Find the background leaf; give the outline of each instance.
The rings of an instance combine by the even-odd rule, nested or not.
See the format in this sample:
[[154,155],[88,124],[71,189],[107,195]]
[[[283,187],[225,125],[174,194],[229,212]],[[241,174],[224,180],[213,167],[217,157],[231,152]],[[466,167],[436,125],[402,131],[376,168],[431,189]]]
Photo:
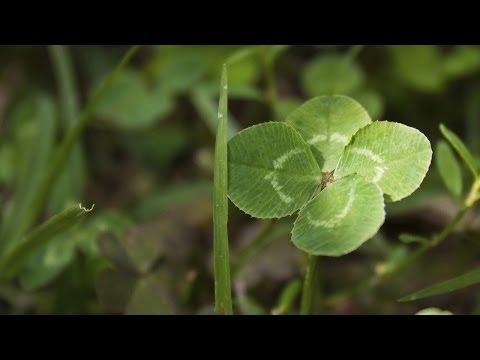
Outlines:
[[444,136],[464,161],[475,178],[478,176],[478,170],[473,156],[464,144],[462,140],[454,133],[450,130],[444,125],[440,123],[440,130]]
[[440,52],[436,46],[421,46],[416,45],[412,46],[389,46],[393,59],[394,71],[397,77],[408,86],[426,93],[437,93],[444,89],[447,79],[444,69],[444,64],[442,60]]
[[446,187],[450,193],[458,199],[461,197],[463,184],[461,168],[453,152],[448,144],[444,140],[437,141],[435,154],[436,164],[437,169]]
[[25,150],[25,157],[22,162],[22,166],[19,170],[15,188],[15,193],[11,205],[4,217],[0,237],[0,249],[6,247],[10,242],[14,241],[26,231],[34,219],[35,214],[31,211],[30,205],[35,195],[39,190],[41,178],[44,168],[48,165],[51,152],[54,144],[54,140],[56,121],[56,115],[54,106],[51,98],[43,95],[39,95],[23,102],[19,107],[17,112],[14,117],[14,121],[19,122],[24,122],[31,117],[35,122],[33,130],[36,132],[34,143]]
[[113,121],[122,128],[127,129],[142,129],[147,128],[153,125],[155,121],[167,115],[173,108],[173,101],[169,92],[165,91],[148,91],[140,76],[140,74],[132,70],[124,70],[113,82],[111,86],[99,102],[95,112],[97,116]]
[[312,60],[307,66],[302,76],[302,81],[303,87],[307,95],[311,97],[322,95],[347,94],[357,89],[361,84],[363,80],[363,74],[360,68],[351,60],[345,57],[331,54]]

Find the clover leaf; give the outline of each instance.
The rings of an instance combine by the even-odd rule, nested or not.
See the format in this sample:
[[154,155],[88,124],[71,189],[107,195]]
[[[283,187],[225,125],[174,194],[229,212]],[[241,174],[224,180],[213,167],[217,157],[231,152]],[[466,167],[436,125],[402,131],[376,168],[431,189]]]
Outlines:
[[311,255],[340,256],[355,250],[376,233],[385,220],[384,197],[389,201],[398,201],[413,193],[421,184],[431,163],[432,153],[430,142],[420,131],[402,124],[385,121],[372,122],[366,111],[355,101],[345,96],[334,95],[317,97],[303,104],[288,116],[285,123],[271,122],[257,125],[242,131],[231,139],[228,145],[229,157],[229,197],[235,205],[245,212],[257,218],[276,218],[290,215],[300,210],[292,231],[292,241],[295,246]]

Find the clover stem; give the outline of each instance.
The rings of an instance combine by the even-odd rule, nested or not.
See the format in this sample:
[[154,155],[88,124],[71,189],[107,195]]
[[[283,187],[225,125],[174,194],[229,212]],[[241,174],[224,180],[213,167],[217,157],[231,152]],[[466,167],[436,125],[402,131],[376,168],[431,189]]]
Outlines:
[[314,255],[308,255],[308,261],[303,287],[301,300],[300,315],[307,315],[310,313],[313,294],[315,289],[315,278],[317,267],[318,261],[318,257]]

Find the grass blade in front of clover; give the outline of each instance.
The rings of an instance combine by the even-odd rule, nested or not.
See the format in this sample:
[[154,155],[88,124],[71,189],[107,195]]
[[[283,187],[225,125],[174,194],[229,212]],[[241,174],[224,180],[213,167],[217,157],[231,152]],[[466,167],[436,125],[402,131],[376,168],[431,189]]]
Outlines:
[[218,314],[233,314],[232,306],[229,257],[228,230],[228,199],[227,195],[228,177],[227,131],[228,103],[227,94],[227,70],[225,64],[223,68],[221,82],[221,89],[219,102],[218,121],[215,147],[214,170],[213,214],[214,228],[214,267],[215,289],[215,312]]
[[[213,102],[210,92],[206,88],[202,87],[195,87],[190,94],[190,98],[192,102],[200,116],[204,121],[213,134],[215,134],[217,129],[217,123],[214,121],[217,117],[218,110]],[[240,128],[238,124],[231,114],[228,114],[228,125],[227,123],[228,132],[227,136],[229,140],[233,136],[238,132]]]
[[108,75],[90,100],[81,114],[74,124],[68,131],[62,142],[57,149],[54,154],[47,169],[29,206],[29,210],[25,217],[25,229],[29,228],[41,210],[49,196],[58,176],[63,170],[75,144],[76,144],[86,126],[92,117],[93,112],[98,102],[109,87],[115,78],[127,64],[138,49],[138,46],[134,46],[124,55],[115,69]]
[[41,246],[47,243],[57,235],[77,224],[81,220],[85,217],[90,210],[86,210],[78,206],[74,206],[52,217],[23,238],[20,242],[13,243],[4,253],[0,260],[0,279],[4,280],[8,280],[14,277],[22,268],[32,253]]
[[432,156],[432,152],[429,140],[418,130],[399,123],[384,121],[376,121],[360,129],[346,148],[335,170],[335,178],[339,178],[356,173],[362,176],[369,182],[377,184],[390,201],[398,201],[412,194],[421,184],[429,168]]
[[455,157],[455,156],[449,145],[445,141],[441,140],[437,142],[435,152],[436,167],[447,189],[456,199],[460,199],[462,192],[462,173],[460,165]]
[[450,292],[480,283],[480,269],[475,270],[459,276],[436,284],[423,289],[401,298],[399,301],[401,302],[412,301],[424,298],[442,294]]
[[478,169],[474,158],[470,152],[459,137],[444,125],[440,123],[440,130],[444,136],[464,161],[475,179],[478,177]]

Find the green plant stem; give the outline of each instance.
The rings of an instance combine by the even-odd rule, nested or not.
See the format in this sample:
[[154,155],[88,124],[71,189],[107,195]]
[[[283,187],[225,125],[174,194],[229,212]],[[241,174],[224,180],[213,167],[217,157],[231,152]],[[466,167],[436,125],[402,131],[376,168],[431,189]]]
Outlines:
[[352,60],[359,54],[364,47],[364,45],[353,45],[348,51],[345,57],[347,59],[351,61]]
[[318,257],[313,255],[308,255],[308,262],[303,287],[301,300],[300,313],[302,315],[306,315],[310,313],[311,309],[312,298],[315,290],[315,275],[317,267]]
[[276,88],[276,84],[274,70],[274,63],[268,55],[268,49],[265,45],[260,48],[260,53],[264,69],[265,77],[265,100],[270,110],[273,121],[277,120],[277,114],[276,107],[277,99]]
[[480,182],[477,178],[472,185],[471,189],[466,198],[464,206],[458,211],[454,217],[444,228],[440,233],[436,235],[428,242],[424,243],[407,257],[405,259],[383,273],[374,276],[367,279],[351,289],[347,290],[342,293],[331,296],[326,302],[327,305],[332,305],[340,301],[365,292],[372,289],[387,280],[400,273],[406,268],[430,249],[439,245],[452,233],[474,203],[479,200]]
[[[73,63],[68,46],[62,45],[50,45],[48,48],[56,78],[60,101],[63,124],[63,128],[65,132],[74,124],[79,114],[79,101]],[[57,212],[61,210],[65,204],[74,199],[78,202],[81,197],[85,183],[85,176],[84,157],[81,145],[78,141],[74,147],[66,165],[65,170],[57,181],[57,186],[53,189],[52,197],[49,204],[49,210],[53,212]]]
[[215,147],[214,170],[213,216],[214,228],[214,267],[215,289],[215,313],[220,314],[233,314],[232,306],[229,255],[228,232],[228,199],[227,195],[228,181],[227,130],[228,105],[227,102],[227,70],[224,64],[222,74],[219,104],[217,132]]
[[424,243],[415,251],[403,261],[389,271],[383,274],[382,278],[387,279],[402,271],[409,265],[428,250],[439,245],[441,243],[451,234],[458,224],[463,218],[468,210],[467,207],[462,208],[440,233],[432,239],[432,241]]
[[72,64],[72,61],[68,47],[63,45],[50,45],[48,48],[53,65],[58,86],[61,103],[60,103],[64,117],[64,121],[68,124],[73,124],[78,117],[79,107],[77,89],[74,76],[74,72]]
[[264,224],[264,226],[256,237],[248,243],[248,245],[237,255],[236,260],[232,268],[232,274],[235,275],[241,270],[247,261],[249,259],[270,243],[270,241],[275,238],[270,236],[274,227],[274,220],[267,220]]
[[470,191],[466,198],[465,203],[465,207],[469,208],[475,204],[479,199],[480,201],[480,178],[479,176],[473,183]]
[[32,200],[28,214],[29,218],[25,220],[29,227],[41,210],[45,203],[54,185],[56,180],[64,167],[75,145],[86,126],[92,117],[93,112],[99,101],[111,85],[116,76],[119,74],[137,51],[140,46],[133,46],[123,57],[117,66],[102,83],[89,102],[79,117],[69,129],[62,142],[54,154],[46,173],[41,182],[35,197]]

